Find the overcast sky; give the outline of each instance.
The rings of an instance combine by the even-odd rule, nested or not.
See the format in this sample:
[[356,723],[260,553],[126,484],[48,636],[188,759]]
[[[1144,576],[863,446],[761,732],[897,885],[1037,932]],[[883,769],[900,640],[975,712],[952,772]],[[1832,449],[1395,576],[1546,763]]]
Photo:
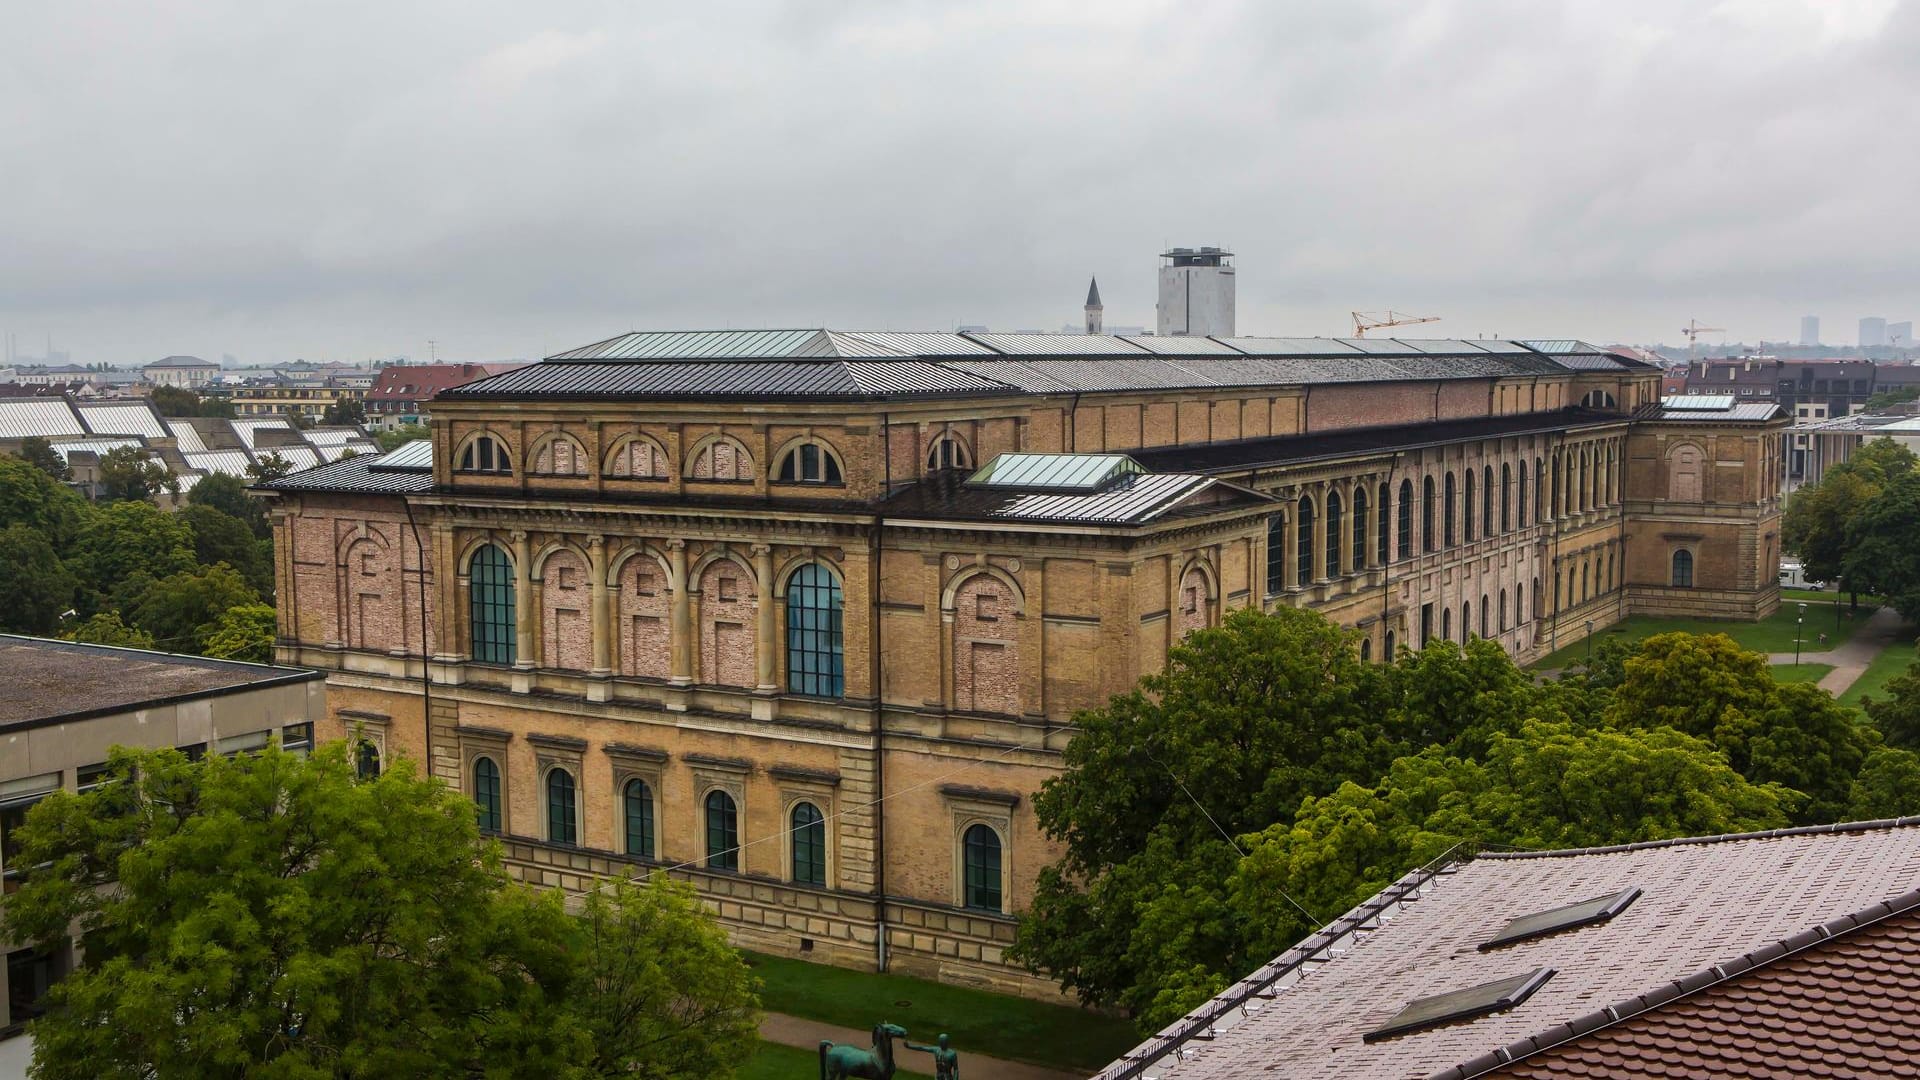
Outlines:
[[79,361],[141,362],[176,352],[254,361],[408,356],[481,359],[543,355],[633,328],[828,326],[853,329],[1054,328],[1078,320],[1089,274],[1099,275],[1109,325],[1153,325],[1156,254],[1167,245],[1223,244],[1237,253],[1241,333],[1345,334],[1352,307],[1444,315],[1423,336],[1575,336],[1601,341],[1672,341],[1693,316],[1746,340],[1791,338],[1802,313],[1822,314],[1827,341],[1853,342],[1858,316],[1920,317],[1920,9],[1894,0],[1346,0],[1308,3],[1138,0],[671,4],[382,0],[287,4],[247,0],[9,3],[0,83],[0,330],[37,355],[49,335]]

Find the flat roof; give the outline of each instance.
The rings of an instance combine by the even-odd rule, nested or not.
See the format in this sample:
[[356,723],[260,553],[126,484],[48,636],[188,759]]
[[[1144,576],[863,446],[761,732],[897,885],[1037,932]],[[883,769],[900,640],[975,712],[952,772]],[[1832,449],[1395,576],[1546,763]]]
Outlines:
[[321,671],[12,635],[0,635],[0,668],[7,676],[0,680],[0,730],[32,728],[289,683],[324,679]]

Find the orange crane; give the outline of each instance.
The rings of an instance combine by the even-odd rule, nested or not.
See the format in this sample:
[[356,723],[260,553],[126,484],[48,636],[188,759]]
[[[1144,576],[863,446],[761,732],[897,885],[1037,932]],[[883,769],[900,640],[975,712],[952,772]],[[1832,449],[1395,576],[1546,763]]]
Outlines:
[[1686,336],[1689,342],[1689,360],[1694,356],[1697,337],[1701,334],[1712,333],[1722,333],[1727,332],[1722,328],[1705,327],[1700,325],[1697,319],[1692,319],[1688,327],[1683,328],[1681,332]]
[[1414,316],[1389,310],[1385,312],[1367,312],[1355,311],[1351,312],[1354,324],[1356,338],[1364,338],[1367,330],[1405,325],[1410,325],[1440,321],[1440,317]]

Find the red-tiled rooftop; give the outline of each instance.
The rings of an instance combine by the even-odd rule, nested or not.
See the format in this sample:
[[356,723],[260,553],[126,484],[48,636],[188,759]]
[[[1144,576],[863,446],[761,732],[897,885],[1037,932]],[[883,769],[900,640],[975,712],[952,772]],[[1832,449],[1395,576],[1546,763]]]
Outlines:
[[[1606,1008],[1636,1001],[1668,1013],[1675,998],[1696,1010],[1718,1010],[1728,1026],[1741,1016],[1735,982],[1707,972],[1755,969],[1752,980],[1800,978],[1794,966],[1840,961],[1778,957],[1889,913],[1883,902],[1919,903],[1920,818],[1568,852],[1483,855],[1434,875],[1411,875],[1101,1073],[1109,1080],[1135,1076],[1190,1080],[1267,1075],[1291,1079],[1481,1076],[1567,1037],[1624,1039],[1643,1029],[1627,1026],[1615,1037]],[[1409,1002],[1543,969],[1555,974],[1514,1008],[1369,1042],[1363,1041]],[[1769,1006],[1789,1016],[1740,1022],[1779,1026],[1808,1060],[1834,1050],[1820,1030],[1843,1030],[1856,1014],[1871,1040],[1877,1019],[1846,1003],[1861,986],[1831,996],[1817,986],[1803,993],[1776,995]],[[1854,931],[1852,950],[1885,947],[1898,994],[1884,986],[1868,993],[1909,1029],[1920,1029],[1920,975],[1907,953],[1913,933],[1905,915],[1872,932]],[[1634,888],[1643,893],[1610,920],[1481,951],[1511,919]],[[1644,1073],[1601,1071],[1565,1075],[1743,1075],[1679,1067],[1669,1054]],[[1835,997],[1836,1006],[1816,1016],[1806,1004],[1808,995]],[[1920,1040],[1910,1036],[1884,1054],[1910,1054]],[[1629,1052],[1610,1042],[1593,1054]],[[1750,1075],[1807,1075],[1792,1069]],[[1835,1075],[1897,1075],[1859,1070]],[[1572,1056],[1584,1040],[1555,1053]]]

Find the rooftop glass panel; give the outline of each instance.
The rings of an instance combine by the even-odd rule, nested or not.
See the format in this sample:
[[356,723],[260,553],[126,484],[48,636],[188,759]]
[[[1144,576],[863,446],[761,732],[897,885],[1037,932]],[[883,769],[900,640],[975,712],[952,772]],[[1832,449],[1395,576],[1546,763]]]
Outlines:
[[1119,478],[1146,471],[1133,458],[1122,455],[1033,454],[1000,454],[969,478],[968,485],[994,488],[1067,492],[1097,492]]
[[1478,947],[1483,951],[1558,932],[1605,922],[1626,909],[1643,893],[1638,887],[1568,905],[1514,918],[1493,938]]
[[1362,1040],[1369,1043],[1411,1032],[1509,1009],[1521,1004],[1556,974],[1554,969],[1542,967],[1529,973],[1442,994],[1416,999],[1409,1003],[1380,1027],[1365,1034]]
[[376,470],[430,470],[432,466],[432,441],[424,438],[407,442],[369,464],[369,468]]
[[1736,400],[1732,395],[1675,395],[1662,398],[1662,405],[1669,410],[1699,411],[1724,411],[1732,409]]

